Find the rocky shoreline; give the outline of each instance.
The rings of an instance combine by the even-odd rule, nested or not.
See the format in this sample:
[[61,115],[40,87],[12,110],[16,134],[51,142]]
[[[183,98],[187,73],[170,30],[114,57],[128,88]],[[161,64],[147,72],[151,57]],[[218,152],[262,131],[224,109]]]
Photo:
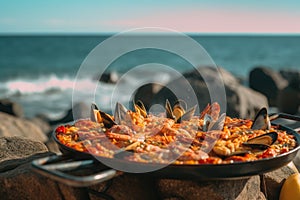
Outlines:
[[[33,159],[60,152],[57,146],[51,137],[54,128],[59,124],[73,121],[73,112],[77,112],[76,116],[87,116],[89,113],[89,106],[79,102],[74,108],[69,109],[64,117],[55,120],[47,118],[41,115],[30,119],[25,119],[21,105],[6,99],[0,100],[0,165],[0,196],[8,199],[12,199],[25,197],[25,199],[49,199],[49,195],[53,195],[60,199],[59,195],[63,195],[66,199],[77,199],[72,197],[76,191],[70,187],[59,184],[33,173],[30,164]],[[227,97],[227,115],[232,117],[253,118],[257,110],[264,106],[269,108],[274,107],[280,112],[292,114],[299,114],[300,104],[300,71],[293,71],[283,70],[278,72],[266,67],[256,67],[249,73],[249,82],[246,86],[230,73],[222,68],[219,69],[223,79]],[[137,90],[133,98],[136,100],[142,100],[147,108],[156,103],[165,102],[165,99],[173,100],[174,96],[168,88],[171,88],[174,83],[178,84],[183,79],[176,79],[164,86],[153,84],[144,85]],[[196,93],[199,103],[200,110],[211,100],[205,82],[200,74],[206,74],[212,81],[216,73],[215,69],[208,67],[185,73],[184,77],[190,84]],[[291,174],[291,171],[284,169],[279,172],[281,179],[275,181],[271,174],[272,184],[276,183],[277,190],[284,178]],[[176,184],[191,184],[180,181],[174,185],[174,183],[170,184],[167,180],[158,182],[163,192],[167,187],[176,188]],[[300,152],[293,162],[300,171]],[[29,189],[35,187],[45,193],[36,197],[37,189]],[[300,128],[299,122],[290,124],[294,128]],[[12,193],[15,187],[20,194]],[[32,186],[22,186],[29,182]],[[283,120],[282,123],[288,123]],[[59,193],[54,195],[53,192]],[[62,194],[63,189],[65,194]]]

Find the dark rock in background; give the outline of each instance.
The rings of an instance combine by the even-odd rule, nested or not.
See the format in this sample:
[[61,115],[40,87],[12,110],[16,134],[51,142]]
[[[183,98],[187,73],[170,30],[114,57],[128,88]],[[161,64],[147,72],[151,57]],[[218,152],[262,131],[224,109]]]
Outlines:
[[86,118],[90,117],[90,105],[86,105],[86,104],[82,102],[78,102],[71,108],[70,108],[62,118],[54,120],[49,120],[49,124],[51,125],[55,125],[59,124],[66,123],[74,121],[74,117],[77,119]]
[[226,114],[229,116],[233,117],[246,118],[254,119],[255,116],[258,111],[263,107],[268,107],[268,102],[266,97],[262,94],[244,86],[240,85],[236,85],[228,84],[230,85],[226,85],[227,105],[227,110]]
[[279,73],[269,68],[265,67],[257,67],[252,70],[251,71],[249,75],[249,87],[265,95],[268,99],[269,105],[272,106],[276,106],[277,104],[277,100],[279,91],[286,87],[288,83]]
[[279,72],[283,78],[287,80],[289,83],[294,80],[300,80],[300,70],[285,69],[281,69]]
[[7,99],[1,99],[0,102],[0,112],[3,112],[17,117],[21,117],[20,118],[24,116],[23,109],[21,105],[17,103]]
[[134,102],[138,102],[136,101],[141,100],[144,104],[147,110],[148,109],[150,108],[147,106],[151,105],[154,95],[163,87],[162,85],[154,83],[148,83],[150,84],[146,84],[137,89],[133,95]]
[[[224,88],[226,93],[225,101],[227,107],[226,110],[227,115],[232,117],[253,118],[256,112],[263,107],[268,107],[268,103],[266,97],[260,93],[257,92],[240,84],[237,78],[222,68],[200,67],[199,69],[186,73],[185,73],[183,77],[173,80],[165,86],[156,94],[150,93],[146,90],[138,89],[139,93],[137,93],[140,97],[147,96],[147,99],[144,103],[147,108],[154,104],[161,104],[163,107],[167,98],[172,105],[177,100],[176,94],[179,93],[183,99],[187,101],[188,107],[191,107],[196,104],[199,106],[197,112],[203,110],[208,103],[212,103],[211,97],[206,84],[211,84],[214,86],[218,84],[215,80],[219,72],[221,76],[221,79],[224,84]],[[190,89],[195,92],[196,102],[191,98],[187,97],[191,92],[185,86],[190,85]],[[219,91],[211,91],[215,93]]]
[[278,99],[277,98],[278,110],[281,112],[283,112],[291,114],[295,114],[299,113],[300,105],[300,71],[281,71],[281,74],[288,80],[289,84],[279,92]]
[[[297,87],[297,85],[293,85],[293,82],[291,82],[288,86],[281,90],[279,92],[278,99],[277,97],[278,110],[281,112],[292,114],[296,114],[299,112],[300,102],[300,88]],[[299,82],[300,84],[300,79]]]
[[115,72],[109,72],[107,73],[103,73],[100,78],[99,81],[106,83],[113,83],[111,84],[117,83],[119,79],[119,75]]

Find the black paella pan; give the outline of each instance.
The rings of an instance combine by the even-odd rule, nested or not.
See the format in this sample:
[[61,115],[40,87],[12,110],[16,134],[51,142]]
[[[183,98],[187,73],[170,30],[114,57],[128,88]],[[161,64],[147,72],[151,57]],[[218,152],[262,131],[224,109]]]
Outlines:
[[[157,176],[161,178],[186,179],[202,181],[211,180],[238,179],[261,174],[275,170],[286,165],[294,159],[300,148],[300,135],[294,130],[285,126],[272,123],[273,125],[277,125],[279,130],[284,130],[289,134],[294,135],[296,142],[295,148],[287,152],[271,158],[266,158],[258,160],[252,161],[237,162],[226,164],[197,164],[199,165],[171,164],[166,166],[161,164],[153,163],[143,163],[128,161],[121,159],[114,159],[102,157],[96,157],[88,153],[79,151],[64,145],[57,139],[55,131],[54,131],[52,136],[62,152],[62,155],[56,155],[34,160],[32,163],[33,168],[38,172],[44,175],[67,184],[69,185],[81,187],[96,184],[110,179],[122,172],[109,168],[100,161],[104,161],[112,165],[116,164],[126,169],[126,167],[131,168],[133,167],[141,171],[146,167],[158,168],[158,170],[142,174],[145,175]],[[98,169],[98,173],[85,176],[72,174],[68,172],[80,168]],[[300,117],[281,113],[279,114],[271,114],[270,117],[273,120],[281,118],[298,121],[300,121]]]

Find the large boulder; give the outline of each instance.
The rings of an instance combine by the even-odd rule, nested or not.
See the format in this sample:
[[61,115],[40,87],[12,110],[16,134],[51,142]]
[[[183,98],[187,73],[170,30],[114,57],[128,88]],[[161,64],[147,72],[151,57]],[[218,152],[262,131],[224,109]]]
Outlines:
[[7,99],[1,99],[0,102],[0,112],[2,112],[18,117],[22,117],[24,116],[23,109],[21,105],[17,103]]
[[[132,99],[133,97],[134,102],[138,102],[136,101],[140,100],[147,106],[151,105],[152,101],[152,100],[154,96],[163,86],[159,84],[155,83],[148,83],[150,84],[146,84],[138,88],[133,95]],[[149,109],[149,107],[145,108],[148,109]]]
[[227,115],[233,117],[245,118],[249,118],[254,119],[255,116],[258,111],[263,107],[268,107],[268,101],[266,97],[260,93],[241,85],[225,85],[226,89],[227,111]]
[[299,70],[293,69],[281,69],[279,72],[283,78],[287,80],[289,82],[293,81],[294,80],[300,80],[300,70],[298,69]]
[[288,83],[280,74],[280,73],[273,70],[267,67],[257,67],[253,69],[252,69],[249,75],[249,87],[265,95],[268,99],[269,105],[272,106],[277,106],[277,98],[279,91],[286,87]]
[[76,200],[79,194],[76,190],[63,184],[59,184],[48,178],[42,176],[34,172],[31,163],[34,159],[36,159],[47,156],[53,155],[42,142],[30,140],[30,139],[19,137],[0,137],[0,193],[1,199],[11,200],[18,199],[32,199],[30,200],[47,199],[51,200],[54,199],[72,199]]
[[99,79],[100,82],[109,83],[113,84],[118,82],[119,79],[119,75],[115,72],[106,72],[108,73],[103,73]]
[[[260,93],[257,92],[240,84],[238,80],[231,74],[222,68],[202,67],[197,70],[191,72],[185,73],[183,77],[173,80],[160,90],[157,94],[153,96],[152,104],[159,104],[163,105],[167,98],[172,104],[176,99],[175,93],[180,93],[180,97],[186,100],[189,106],[194,106],[192,105],[197,104],[199,109],[197,112],[203,110],[206,105],[212,101],[211,98],[210,92],[215,92],[217,96],[223,94],[218,91],[209,91],[207,86],[209,83],[212,88],[218,88],[214,85],[221,83],[216,81],[216,76],[220,73],[222,84],[224,84],[225,93],[222,95],[226,95],[224,98],[226,102],[218,102],[225,107],[226,105],[226,112],[228,116],[234,117],[249,118],[253,118],[256,112],[263,107],[268,107],[268,103],[266,97]],[[194,93],[193,97],[197,98],[196,102],[188,96]],[[188,84],[192,88],[185,89]]]
[[48,138],[45,133],[41,130],[41,128],[36,125],[32,122],[26,119],[20,118],[15,117],[5,113],[0,113],[0,122],[1,120],[0,127],[0,137],[3,136],[9,137],[10,136],[21,136],[34,140],[45,142],[49,139]]
[[[293,85],[291,82],[289,85],[280,91],[279,90],[277,101],[278,99],[278,108],[280,112],[282,112],[292,114],[296,114],[299,112],[300,102],[300,88],[298,87],[298,83],[297,85]],[[300,81],[299,82],[300,84]]]
[[288,86],[287,86],[281,90],[279,92],[277,100],[278,100],[278,108],[280,112],[283,112],[292,114],[296,114],[299,112],[300,104],[300,71],[299,73],[295,72],[296,73],[290,73],[287,75],[285,75],[289,81],[289,82]]

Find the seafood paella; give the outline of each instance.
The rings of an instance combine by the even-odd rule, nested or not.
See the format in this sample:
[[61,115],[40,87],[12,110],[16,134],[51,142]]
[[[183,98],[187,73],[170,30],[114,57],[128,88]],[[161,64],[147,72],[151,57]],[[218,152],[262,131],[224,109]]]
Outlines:
[[170,163],[179,165],[184,164],[192,165],[203,164],[222,164],[257,160],[274,157],[290,151],[296,147],[297,143],[295,137],[284,130],[279,129],[276,125],[271,125],[269,116],[265,107],[261,109],[253,120],[249,119],[231,118],[224,113],[220,114],[220,107],[218,103],[214,103],[207,105],[199,115],[195,115],[196,106],[188,109],[184,101],[179,100],[173,105],[167,100],[165,104],[165,112],[157,114],[148,113],[141,101],[134,103],[134,109],[130,110],[121,104],[117,102],[114,114],[110,115],[98,109],[96,105],[92,103],[91,110],[91,115],[90,119],[80,119],[71,124],[63,125],[56,128],[55,133],[56,139],[63,145],[80,152],[85,152],[94,156],[109,158],[124,159],[129,161],[147,163]]

